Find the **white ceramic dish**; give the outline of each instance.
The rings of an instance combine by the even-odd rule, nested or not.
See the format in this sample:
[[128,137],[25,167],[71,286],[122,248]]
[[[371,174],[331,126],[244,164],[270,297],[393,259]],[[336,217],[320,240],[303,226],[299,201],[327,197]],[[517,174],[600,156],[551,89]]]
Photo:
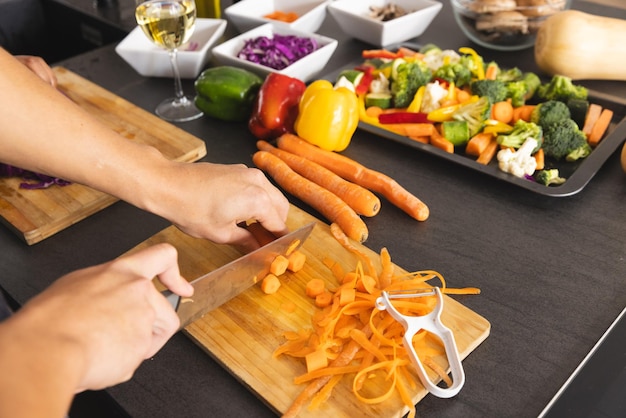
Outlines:
[[[284,25],[293,29],[300,30],[306,32],[313,32],[317,31],[323,22],[326,16],[326,11],[329,0],[242,0],[226,8],[224,12],[226,16],[240,32],[244,32],[266,23],[274,23],[280,25]],[[299,16],[295,21],[288,23],[262,17],[275,11],[290,12],[294,12]]]
[[[255,28],[229,40],[213,48],[213,55],[220,63],[244,68],[263,77],[271,72],[275,72],[291,76],[306,82],[311,80],[322,71],[337,47],[337,40],[313,33],[295,30],[282,25],[276,26],[272,22]],[[281,35],[292,35],[315,39],[320,46],[317,50],[295,62],[282,70],[278,70],[242,59],[237,57],[247,40],[263,36],[271,38],[276,34]]]
[[[141,75],[151,77],[173,77],[173,73],[168,52],[152,43],[142,31],[140,27],[136,27],[114,48],[118,54]],[[211,47],[215,45],[226,29],[227,22],[223,19],[197,18],[195,29],[188,44],[181,47],[178,52],[178,63],[181,77],[188,79],[196,78],[206,66],[211,57]]]
[[[422,34],[442,8],[442,3],[432,0],[397,0],[393,1],[383,0],[336,0],[329,3],[328,12],[334,18],[345,33],[355,38],[376,46],[382,47],[403,42],[414,38]],[[403,8],[408,11],[406,15],[384,22],[369,17],[370,6],[382,7],[388,4],[394,4]]]

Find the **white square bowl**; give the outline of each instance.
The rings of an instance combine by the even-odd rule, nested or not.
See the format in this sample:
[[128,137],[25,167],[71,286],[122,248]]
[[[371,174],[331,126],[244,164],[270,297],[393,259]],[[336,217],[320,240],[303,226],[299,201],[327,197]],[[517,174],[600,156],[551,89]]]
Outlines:
[[[298,30],[306,32],[316,32],[323,22],[326,16],[327,5],[331,0],[242,0],[226,8],[224,12],[226,16],[241,33],[267,23],[274,23],[277,25],[283,25]],[[262,17],[276,11],[289,12],[294,12],[299,16],[295,21],[288,23]]]
[[[328,12],[338,23],[342,31],[355,38],[379,47],[383,47],[403,42],[416,37],[422,34],[442,8],[442,4],[438,1],[430,0],[336,0],[329,3]],[[408,12],[406,15],[384,22],[369,17],[370,6],[382,7],[388,4],[394,4],[403,8]]]
[[[153,77],[173,77],[173,73],[168,52],[151,42],[138,25],[114,48],[118,54],[142,76]],[[181,78],[194,79],[204,69],[211,57],[211,48],[224,33],[227,23],[225,19],[197,18],[194,31],[188,44],[183,46],[178,50],[177,57]]]
[[[285,26],[268,23],[255,28],[214,47],[213,52],[214,57],[222,64],[244,68],[263,77],[272,72],[284,74],[308,82],[318,75],[325,66],[337,47],[337,40],[310,32],[302,32]],[[273,38],[275,34],[282,35],[294,35],[303,38],[312,38],[319,44],[318,49],[281,70],[278,70],[237,57],[247,40],[254,39],[262,36]]]

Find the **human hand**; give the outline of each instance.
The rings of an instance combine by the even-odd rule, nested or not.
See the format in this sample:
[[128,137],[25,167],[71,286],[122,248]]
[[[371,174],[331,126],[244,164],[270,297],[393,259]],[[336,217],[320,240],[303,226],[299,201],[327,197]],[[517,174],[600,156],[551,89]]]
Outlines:
[[256,220],[267,230],[279,237],[288,232],[285,222],[289,211],[289,203],[285,196],[274,186],[269,181],[262,171],[255,168],[249,168],[242,164],[230,165],[206,163],[176,163],[173,172],[166,177],[175,181],[167,187],[161,187],[170,191],[170,198],[157,201],[161,210],[155,211],[170,220],[182,230],[190,235],[209,239],[214,242],[233,244],[248,252],[259,247],[259,243],[249,231],[238,225],[250,220]]
[[44,341],[59,341],[68,342],[77,349],[71,361],[80,366],[76,388],[76,392],[88,389],[101,389],[129,380],[142,361],[153,356],[178,329],[179,321],[170,304],[153,285],[152,280],[155,276],[174,293],[187,297],[192,295],[193,289],[185,279],[180,276],[175,248],[167,244],[159,244],[127,256],[123,256],[113,261],[73,272],[59,279],[45,291],[27,303],[18,314],[41,319],[33,323],[34,328],[31,333]]
[[15,58],[23,64],[43,80],[54,87],[58,86],[57,85],[57,79],[55,74],[50,67],[43,58],[37,56],[23,55],[16,55]]

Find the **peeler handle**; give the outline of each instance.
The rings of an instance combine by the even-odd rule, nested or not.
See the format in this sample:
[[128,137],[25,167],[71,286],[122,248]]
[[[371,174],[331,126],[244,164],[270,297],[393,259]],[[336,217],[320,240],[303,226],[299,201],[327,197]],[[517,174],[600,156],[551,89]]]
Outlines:
[[[443,297],[439,288],[435,287],[435,293],[438,299],[438,304],[432,312],[426,315],[419,317],[408,317],[399,313],[389,300],[388,292],[384,292],[377,302],[378,309],[385,309],[399,322],[405,327],[404,339],[404,345],[422,383],[429,392],[438,397],[443,398],[449,398],[454,396],[459,393],[465,382],[465,375],[460,357],[452,331],[442,323],[440,317],[443,306]],[[423,329],[436,335],[442,340],[446,354],[452,378],[452,385],[446,388],[439,387],[432,382],[426,371],[413,346],[412,341],[414,334]]]

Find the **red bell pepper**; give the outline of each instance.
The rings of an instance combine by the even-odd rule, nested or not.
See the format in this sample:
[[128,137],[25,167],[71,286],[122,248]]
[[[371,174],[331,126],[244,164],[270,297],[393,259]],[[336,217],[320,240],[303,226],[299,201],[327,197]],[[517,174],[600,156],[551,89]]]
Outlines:
[[384,124],[411,123],[434,123],[428,119],[427,114],[422,112],[393,112],[391,113],[383,113],[378,116],[379,123]]
[[272,72],[266,78],[261,87],[254,103],[252,114],[249,120],[248,126],[251,133],[259,139],[274,139],[287,132],[294,133],[294,125],[298,112],[298,107],[303,93],[306,88],[306,84],[302,81],[296,78]]

